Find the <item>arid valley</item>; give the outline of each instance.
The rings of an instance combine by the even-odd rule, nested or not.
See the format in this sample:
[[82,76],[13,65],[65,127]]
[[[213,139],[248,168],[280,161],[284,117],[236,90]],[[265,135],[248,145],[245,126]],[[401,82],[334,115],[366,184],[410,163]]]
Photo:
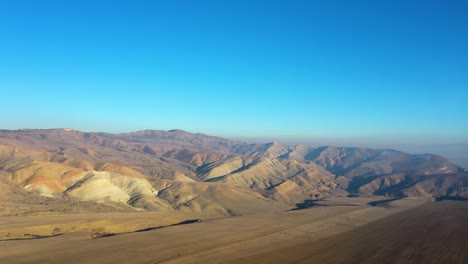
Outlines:
[[0,8],[0,202],[0,264],[148,264],[167,263],[214,264],[468,264],[468,0],[385,1],[237,0],[92,0],[0,0]]
[[126,134],[86,133],[70,129],[0,131],[1,179],[0,214],[0,263],[325,263],[466,263],[468,256],[467,230],[468,211],[467,172],[441,156],[429,154],[413,155],[389,149],[289,146],[278,143],[252,144],[178,130],[166,131],[149,130]]

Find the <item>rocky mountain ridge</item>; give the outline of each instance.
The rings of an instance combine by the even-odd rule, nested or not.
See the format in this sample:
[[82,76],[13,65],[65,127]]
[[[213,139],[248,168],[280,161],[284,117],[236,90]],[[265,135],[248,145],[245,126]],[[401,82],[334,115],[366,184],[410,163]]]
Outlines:
[[316,148],[304,145],[288,146],[275,142],[264,144],[252,144],[178,130],[163,131],[147,130],[124,134],[90,133],[69,129],[26,129],[17,131],[0,130],[0,171],[7,180],[5,186],[18,186],[30,192],[53,199],[74,199],[119,208],[128,208],[138,210],[174,210],[213,211],[224,214],[242,214],[255,212],[291,208],[304,201],[322,199],[332,196],[358,195],[415,196],[441,197],[445,196],[468,197],[468,173],[442,156],[430,154],[413,155],[391,149],[373,149],[323,146]]

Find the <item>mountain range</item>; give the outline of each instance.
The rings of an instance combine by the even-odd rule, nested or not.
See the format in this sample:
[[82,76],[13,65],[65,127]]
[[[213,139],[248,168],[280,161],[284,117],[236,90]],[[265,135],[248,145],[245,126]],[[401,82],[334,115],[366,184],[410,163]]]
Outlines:
[[67,129],[44,129],[0,130],[0,198],[3,214],[37,214],[63,212],[165,211],[213,213],[224,215],[237,215],[293,209],[314,201],[340,196],[380,195],[395,198],[407,196],[422,196],[437,199],[468,199],[468,172],[442,156],[431,154],[411,154],[389,149],[376,149],[324,146],[315,148],[305,145],[285,145],[275,142],[264,144],[254,144],[179,130],[162,131],[150,130],[119,134],[101,133],[90,133]]

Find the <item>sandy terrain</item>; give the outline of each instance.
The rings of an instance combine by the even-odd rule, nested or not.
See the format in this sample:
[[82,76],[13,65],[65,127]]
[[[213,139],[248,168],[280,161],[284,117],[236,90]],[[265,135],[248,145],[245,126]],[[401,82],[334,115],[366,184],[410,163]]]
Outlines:
[[[42,230],[41,235],[54,234],[58,236],[44,238],[25,236],[36,239],[0,241],[0,263],[226,263],[390,263],[401,262],[438,263],[461,263],[466,262],[468,230],[465,226],[468,215],[468,203],[451,201],[431,202],[426,199],[409,198],[375,206],[366,205],[374,197],[364,198],[339,198],[321,203],[325,205],[302,210],[217,219],[207,217],[200,223],[173,225],[188,219],[203,219],[203,215],[155,213],[135,213],[18,217],[0,217],[2,239],[7,239],[6,232],[19,235],[18,231],[38,232]],[[115,235],[91,239],[98,228]],[[167,226],[163,228],[150,229],[159,226]],[[134,232],[146,228],[150,230]]]
[[386,217],[353,230],[323,239],[286,247],[276,250],[238,259],[228,263],[461,263],[468,263],[468,211],[468,202],[443,201],[445,202],[429,203],[414,209]]

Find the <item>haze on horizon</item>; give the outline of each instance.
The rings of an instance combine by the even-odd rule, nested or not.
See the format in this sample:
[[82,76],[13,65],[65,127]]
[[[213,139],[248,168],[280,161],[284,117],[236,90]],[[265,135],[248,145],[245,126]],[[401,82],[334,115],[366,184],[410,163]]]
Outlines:
[[0,263],[94,264],[99,263],[344,263],[468,263],[468,71],[468,0],[383,1],[367,0],[132,0],[0,0],[0,85],[2,109],[0,115]]
[[125,132],[147,129],[180,129],[231,138],[273,140],[334,145],[390,146],[407,145],[448,145],[468,143],[468,86],[468,60],[466,50],[468,43],[468,4],[464,1],[426,1],[422,3],[404,1],[378,2],[361,0],[359,6],[342,0],[322,3],[310,1],[241,1],[182,1],[161,2],[147,1],[117,1],[109,2],[79,1],[66,4],[60,1],[1,1],[0,7],[0,74],[0,85],[4,93],[1,129],[69,127],[84,131]]

